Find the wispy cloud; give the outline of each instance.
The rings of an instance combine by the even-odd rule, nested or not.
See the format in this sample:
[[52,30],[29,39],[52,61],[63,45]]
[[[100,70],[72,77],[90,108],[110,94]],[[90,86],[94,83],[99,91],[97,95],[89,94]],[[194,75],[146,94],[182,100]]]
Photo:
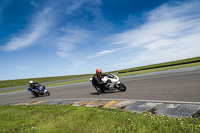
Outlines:
[[115,48],[117,49],[108,50],[104,50],[97,53],[93,55],[87,56],[86,58],[90,59],[94,58],[105,55],[111,53],[115,52],[120,50],[120,48]]
[[[92,31],[89,29],[97,23],[95,22],[100,22],[99,19],[101,19],[101,15],[99,6],[102,4],[101,0],[76,0],[78,1],[73,1],[64,9],[66,9],[65,16],[66,18],[72,16],[78,16],[78,19],[73,20],[79,24],[73,23],[68,23],[61,26],[60,31],[60,36],[58,36],[57,35],[55,44],[57,45],[58,52],[57,50],[57,56],[64,58],[72,58],[77,57],[77,54],[79,54],[81,50],[78,48],[83,47],[84,47],[84,44],[92,37],[90,36],[94,36]],[[87,17],[88,16],[86,15],[93,16],[94,21],[90,22],[88,22]],[[79,52],[76,52],[77,49],[79,49]],[[89,27],[87,25],[86,27],[84,26],[89,24]],[[84,14],[83,13],[83,12],[88,12]]]
[[101,5],[102,4],[101,0],[75,0],[77,1],[73,1],[70,6],[66,8],[66,13],[69,14],[73,14],[74,12],[75,11],[80,9],[80,7],[81,9],[83,5],[86,4],[91,4],[97,6]]
[[87,2],[87,0],[80,0],[78,1],[73,1],[73,2],[68,8],[67,6],[66,12],[67,14],[71,14],[75,12],[73,11],[75,11],[81,7],[81,6]]
[[[119,46],[129,51],[133,51],[136,49],[140,49],[135,54],[134,52],[128,56],[135,60],[137,59],[146,62],[153,62],[151,63],[162,61],[166,59],[170,60],[182,57],[182,58],[186,58],[190,56],[200,55],[200,47],[199,43],[200,39],[200,13],[199,15],[200,9],[200,1],[185,1],[187,2],[182,2],[170,4],[164,4],[157,8],[151,11],[147,15],[146,22],[138,28],[126,31],[125,32],[113,35],[107,38],[107,41],[113,45],[111,46]],[[113,49],[107,51],[107,50],[100,52],[95,56],[90,56],[93,58],[106,54],[110,53],[117,52]],[[137,62],[133,60],[130,64],[134,64]]]
[[48,17],[49,17],[50,13],[51,13],[51,9],[49,8],[45,8],[42,12],[38,13],[38,15],[33,19],[31,24],[29,25],[28,29],[26,29],[22,32],[16,35],[14,35],[6,45],[1,47],[4,50],[9,51],[13,51],[22,49],[30,46],[39,43],[39,41],[48,31],[51,24],[51,22]]
[[[90,32],[85,30],[81,29],[62,28],[62,30],[64,33],[65,34],[58,38],[57,37],[56,43],[54,44],[56,44],[58,49],[57,56],[64,58],[70,58],[74,56],[76,54],[74,50],[79,46],[77,45],[82,45],[90,36]],[[73,50],[73,54],[72,52]]]
[[18,69],[24,70],[28,68],[27,67],[21,66],[14,66]]

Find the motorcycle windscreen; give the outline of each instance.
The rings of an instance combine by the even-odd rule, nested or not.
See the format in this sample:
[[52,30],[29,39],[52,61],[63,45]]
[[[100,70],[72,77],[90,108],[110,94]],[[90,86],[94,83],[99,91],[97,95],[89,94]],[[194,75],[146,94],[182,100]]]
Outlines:
[[110,78],[114,78],[114,75],[110,74],[108,74],[109,79]]

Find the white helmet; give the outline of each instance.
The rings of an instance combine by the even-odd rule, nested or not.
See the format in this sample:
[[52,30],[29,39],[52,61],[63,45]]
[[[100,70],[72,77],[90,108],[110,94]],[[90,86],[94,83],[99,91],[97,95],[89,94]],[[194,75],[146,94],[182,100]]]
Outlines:
[[30,82],[29,80],[29,84],[32,84],[33,83],[32,79]]

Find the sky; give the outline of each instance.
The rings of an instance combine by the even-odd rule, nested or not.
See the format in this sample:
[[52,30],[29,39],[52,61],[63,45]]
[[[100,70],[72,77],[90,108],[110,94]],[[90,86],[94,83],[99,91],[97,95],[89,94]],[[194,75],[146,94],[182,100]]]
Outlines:
[[0,80],[5,80],[44,77],[72,75],[94,73],[97,68],[101,68],[103,72],[118,70],[152,64],[183,59],[200,56],[200,0],[119,0],[30,0],[0,0]]

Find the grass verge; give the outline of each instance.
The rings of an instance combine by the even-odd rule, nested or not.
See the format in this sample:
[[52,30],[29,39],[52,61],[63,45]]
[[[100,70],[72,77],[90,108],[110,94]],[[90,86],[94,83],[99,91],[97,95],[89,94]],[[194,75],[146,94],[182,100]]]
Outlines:
[[168,62],[155,64],[151,65],[144,66],[132,68],[127,69],[118,71],[116,72],[122,73],[128,71],[135,71],[146,70],[150,69],[161,68],[166,67],[164,68],[171,66],[177,66],[185,64],[189,64],[197,62],[200,62],[200,57],[196,57],[192,58],[180,60]]
[[9,132],[10,133],[14,132],[27,133],[27,132],[34,133],[47,133],[63,132],[84,133],[93,132],[97,133],[102,132],[135,132],[142,133],[146,132],[163,133],[189,133],[187,132],[194,133],[200,132],[200,120],[191,118],[174,118],[159,116],[147,113],[138,114],[118,109],[95,108],[79,107],[72,106],[68,105],[28,105],[30,106],[22,105],[15,106],[9,105],[0,106],[0,132],[5,133]]
[[147,73],[161,71],[169,70],[183,68],[196,66],[200,66],[200,62],[195,63],[181,65],[173,66],[161,68],[158,68],[146,70],[136,71],[119,74],[117,75],[120,76],[124,76],[133,75]]
[[19,86],[26,85],[28,84],[30,80],[32,80],[36,82],[42,83],[54,81],[58,81],[72,79],[80,78],[85,77],[91,76],[93,74],[87,74],[83,75],[76,75],[68,76],[52,77],[40,78],[24,79],[12,80],[0,81],[0,88],[5,88]]
[[[80,80],[76,80],[64,82],[58,83],[53,84],[45,85],[46,87],[55,86],[67,84],[69,84],[81,82],[89,81],[89,79],[82,79]],[[28,88],[24,88],[20,89],[17,89],[4,91],[0,91],[0,95],[2,93],[14,92],[15,91],[25,90]],[[47,87],[47,89],[48,89],[48,88]]]

